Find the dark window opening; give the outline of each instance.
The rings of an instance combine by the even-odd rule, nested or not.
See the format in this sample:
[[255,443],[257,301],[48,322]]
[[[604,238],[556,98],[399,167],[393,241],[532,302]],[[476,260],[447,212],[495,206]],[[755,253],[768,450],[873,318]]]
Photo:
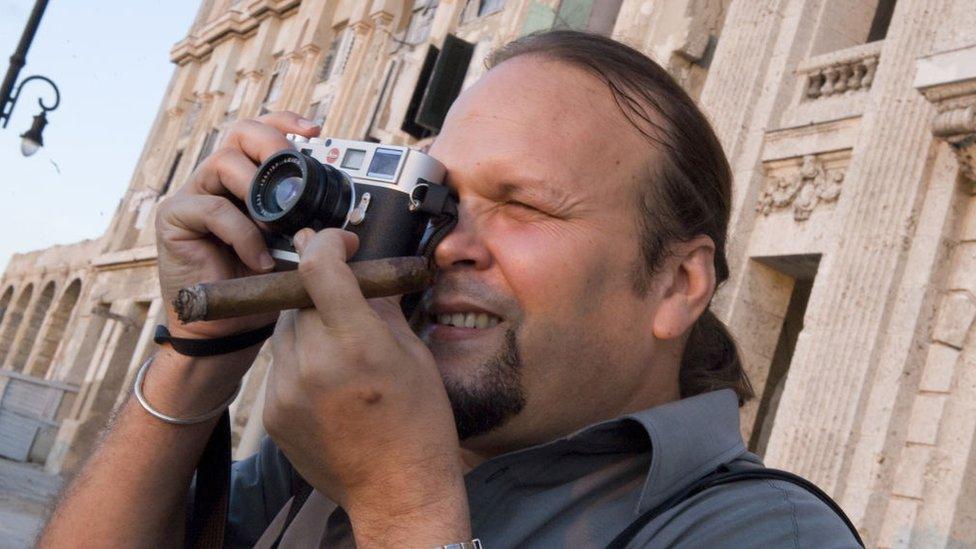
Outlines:
[[896,0],[879,0],[871,25],[868,35],[867,42],[872,42],[885,39],[892,17],[896,2]]
[[170,188],[177,169],[182,158],[183,151],[179,150],[176,154],[164,183],[158,194],[159,198],[165,196]]
[[417,82],[409,103],[403,122],[400,129],[418,140],[432,135],[431,131],[420,125],[415,121],[419,108],[439,54],[439,49],[431,44],[428,49],[424,62],[418,76]]
[[194,165],[194,170],[212,151],[219,133],[219,129],[213,128],[208,134],[204,140],[199,154]]
[[438,55],[426,89],[417,112],[415,122],[435,133],[439,132],[450,106],[460,93],[474,50],[475,45],[453,35],[448,35],[445,39],[441,53]]

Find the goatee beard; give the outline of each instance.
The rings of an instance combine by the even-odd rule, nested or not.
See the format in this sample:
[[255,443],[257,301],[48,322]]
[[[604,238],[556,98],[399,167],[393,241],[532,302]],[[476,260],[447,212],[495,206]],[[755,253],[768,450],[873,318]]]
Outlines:
[[504,425],[508,420],[521,412],[526,403],[525,393],[521,383],[521,372],[522,366],[519,348],[515,331],[511,329],[506,331],[504,345],[496,356],[487,361],[482,367],[483,375],[471,387],[445,378],[445,386],[452,408],[460,441],[485,434]]

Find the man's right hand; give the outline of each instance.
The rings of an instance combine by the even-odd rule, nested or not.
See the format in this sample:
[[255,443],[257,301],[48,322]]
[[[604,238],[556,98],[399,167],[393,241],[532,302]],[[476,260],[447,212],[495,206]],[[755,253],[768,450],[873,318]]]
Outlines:
[[[229,130],[220,148],[203,161],[179,190],[160,205],[156,217],[158,273],[170,333],[177,338],[212,339],[253,330],[276,320],[278,313],[258,314],[244,317],[184,324],[179,321],[172,302],[180,289],[200,283],[247,276],[272,270],[273,264],[258,224],[249,217],[243,205],[258,165],[275,152],[294,147],[284,134],[292,133],[310,137],[318,136],[320,127],[292,112],[277,112],[252,120],[237,121]],[[257,345],[240,351],[204,359],[185,357],[165,346],[155,362],[166,362],[149,370],[145,383],[146,397],[166,413],[190,416],[208,411],[228,397],[252,364],[258,350]]]
[[202,339],[215,338],[251,330],[273,322],[277,317],[277,313],[254,315],[239,318],[183,324],[178,320],[172,303],[179,289],[199,283],[241,277],[270,271],[274,265],[257,223],[250,218],[243,207],[250,184],[258,165],[270,155],[280,150],[294,147],[284,134],[291,133],[317,138],[321,127],[290,112],[277,112],[252,120],[242,120],[233,124],[219,148],[203,161],[179,190],[160,205],[156,217],[156,233],[159,279],[167,313],[168,327],[173,336]]

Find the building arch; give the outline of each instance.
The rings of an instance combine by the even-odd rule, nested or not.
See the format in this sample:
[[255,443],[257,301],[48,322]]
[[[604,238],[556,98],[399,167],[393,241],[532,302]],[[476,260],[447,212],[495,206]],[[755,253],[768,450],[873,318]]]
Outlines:
[[12,299],[14,291],[14,287],[11,283],[5,290],[0,298],[0,328],[2,328],[5,313]]
[[23,370],[48,310],[54,298],[56,286],[53,280],[46,284],[35,302],[30,314],[17,337],[16,349],[11,358],[9,364],[10,369],[17,371]]
[[25,373],[45,378],[47,372],[51,365],[54,356],[64,336],[65,329],[80,296],[82,283],[80,278],[75,278],[67,286],[59,298],[41,338],[39,344]]
[[12,346],[15,337],[18,331],[25,312],[31,300],[34,286],[31,282],[20,293],[13,308],[9,310],[6,321],[0,332],[0,366],[3,365]]

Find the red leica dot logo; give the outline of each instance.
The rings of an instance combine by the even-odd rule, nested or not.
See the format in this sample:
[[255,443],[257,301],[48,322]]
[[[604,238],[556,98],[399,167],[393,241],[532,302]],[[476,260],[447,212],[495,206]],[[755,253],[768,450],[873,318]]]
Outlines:
[[339,157],[340,152],[338,148],[331,148],[327,154],[326,159],[327,163],[333,163],[337,161]]

